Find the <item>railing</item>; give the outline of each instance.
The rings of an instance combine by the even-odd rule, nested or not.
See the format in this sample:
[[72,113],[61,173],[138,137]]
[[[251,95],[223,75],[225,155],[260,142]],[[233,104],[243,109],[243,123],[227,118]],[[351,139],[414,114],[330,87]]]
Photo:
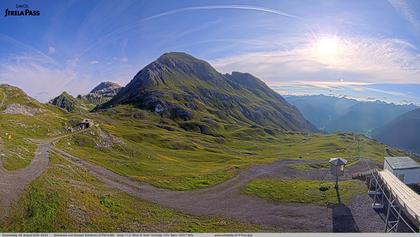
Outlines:
[[387,187],[389,192],[389,196],[387,196],[385,191],[382,186],[381,183],[385,184],[385,186],[389,186],[384,182],[380,182],[379,178],[380,176],[377,169],[369,170],[371,177],[373,177],[375,182],[376,182],[376,188],[379,188],[383,196],[387,201],[389,205],[388,206],[388,213],[387,215],[389,215],[389,208],[393,208],[394,212],[397,213],[399,219],[401,219],[412,232],[418,232],[413,228],[412,228],[408,221],[401,215],[400,211],[396,209],[394,205],[390,205],[393,204],[396,200],[400,206],[411,216],[417,221],[418,226],[420,222],[418,217],[416,213],[403,201],[395,194],[390,187]]

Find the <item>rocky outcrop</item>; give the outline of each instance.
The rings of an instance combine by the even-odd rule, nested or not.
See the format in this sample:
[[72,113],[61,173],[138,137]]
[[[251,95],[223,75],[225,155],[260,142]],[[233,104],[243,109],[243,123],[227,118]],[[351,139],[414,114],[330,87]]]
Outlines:
[[8,114],[18,114],[28,116],[32,116],[37,115],[37,114],[46,112],[47,110],[40,108],[36,108],[25,105],[15,103],[7,106],[7,107],[3,112],[3,113]]
[[91,91],[91,92],[84,96],[81,96],[81,99],[85,99],[87,101],[92,104],[99,105],[107,102],[113,97],[120,91],[122,87],[116,83],[110,82],[102,82]]

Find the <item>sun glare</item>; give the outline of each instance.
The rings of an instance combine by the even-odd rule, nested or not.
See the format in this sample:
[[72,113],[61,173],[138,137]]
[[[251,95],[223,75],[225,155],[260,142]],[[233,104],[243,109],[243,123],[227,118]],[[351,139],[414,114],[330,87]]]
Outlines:
[[312,56],[317,60],[322,63],[330,65],[336,65],[342,62],[342,57],[345,49],[345,45],[339,37],[335,36],[320,36],[316,37],[312,43]]
[[339,40],[335,37],[320,37],[315,43],[315,47],[317,52],[319,56],[323,57],[327,57],[334,56],[337,54],[339,47]]

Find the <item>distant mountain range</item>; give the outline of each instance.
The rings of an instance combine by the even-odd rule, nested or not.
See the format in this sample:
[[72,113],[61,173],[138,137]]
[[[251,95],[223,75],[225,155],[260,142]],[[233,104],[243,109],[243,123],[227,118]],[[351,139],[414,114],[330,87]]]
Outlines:
[[373,138],[388,145],[396,147],[420,154],[420,109],[416,109],[400,116],[384,126],[378,129],[373,132]]
[[401,115],[417,108],[415,105],[399,105],[377,101],[359,101],[351,99],[320,95],[314,95],[310,96],[287,96],[285,97],[288,102],[294,105],[301,111],[303,115],[319,129],[329,132],[345,131],[365,134],[370,135],[374,130],[379,128]]

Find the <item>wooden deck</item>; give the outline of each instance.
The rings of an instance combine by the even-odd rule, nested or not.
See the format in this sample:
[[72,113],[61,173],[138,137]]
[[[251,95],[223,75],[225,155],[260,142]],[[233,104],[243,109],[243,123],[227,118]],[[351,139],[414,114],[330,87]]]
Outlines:
[[403,208],[404,212],[411,218],[416,221],[418,226],[420,225],[420,195],[418,194],[400,180],[388,170],[383,170],[378,172],[379,177],[381,178],[385,185],[387,190],[395,197],[398,202]]

